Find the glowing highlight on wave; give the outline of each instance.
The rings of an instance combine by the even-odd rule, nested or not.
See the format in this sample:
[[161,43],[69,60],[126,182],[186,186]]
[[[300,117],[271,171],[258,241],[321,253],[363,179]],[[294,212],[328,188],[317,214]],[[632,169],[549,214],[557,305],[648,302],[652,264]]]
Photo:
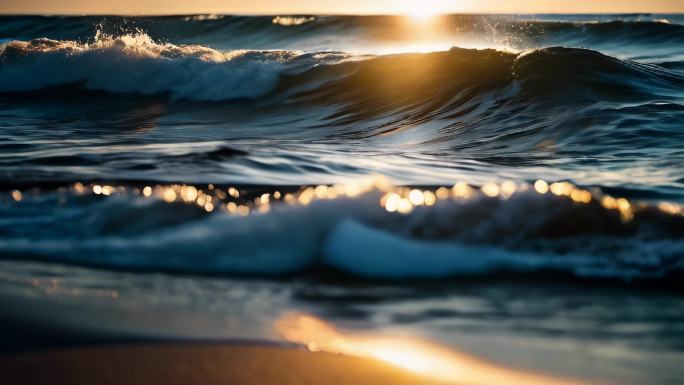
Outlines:
[[[343,184],[308,186],[292,192],[270,191],[261,193],[249,199],[237,186],[221,187],[210,184],[203,186],[184,185],[176,184],[138,187],[116,186],[96,183],[88,185],[78,182],[70,186],[68,190],[79,195],[88,194],[107,196],[118,194],[130,194],[147,198],[153,198],[169,203],[195,204],[208,212],[219,210],[232,214],[246,216],[252,212],[263,213],[270,211],[272,204],[279,202],[293,206],[306,206],[317,200],[332,200],[340,198],[355,198],[368,193],[377,192],[381,193],[379,204],[386,212],[407,215],[422,206],[429,207],[446,200],[469,200],[479,198],[499,199],[506,200],[517,194],[522,194],[532,191],[542,195],[548,194],[571,200],[576,204],[587,205],[597,202],[603,209],[618,211],[623,222],[629,222],[634,218],[635,210],[648,208],[652,206],[645,203],[634,203],[623,197],[615,197],[596,191],[589,191],[566,181],[549,183],[543,180],[538,180],[532,184],[509,181],[486,183],[478,187],[459,181],[451,187],[442,186],[435,189],[425,189],[396,186],[387,178],[382,176],[374,176]],[[653,206],[663,213],[675,216],[684,216],[684,210],[681,205],[673,202],[661,202]],[[11,199],[18,202],[25,198],[25,194],[17,189],[10,192]]]

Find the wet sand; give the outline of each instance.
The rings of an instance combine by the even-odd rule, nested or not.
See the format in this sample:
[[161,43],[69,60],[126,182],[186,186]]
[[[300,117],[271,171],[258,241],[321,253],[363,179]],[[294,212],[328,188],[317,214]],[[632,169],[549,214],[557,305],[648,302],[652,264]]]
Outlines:
[[217,384],[240,385],[328,385],[336,384],[373,385],[399,385],[420,384],[429,385],[438,383],[378,361],[326,353],[314,353],[301,350],[276,347],[253,346],[182,344],[156,344],[152,345],[129,345],[77,348],[4,356],[0,356],[0,369],[3,384],[65,384],[76,385],[139,384],[152,385],[157,384],[172,385],[176,384],[211,385]]

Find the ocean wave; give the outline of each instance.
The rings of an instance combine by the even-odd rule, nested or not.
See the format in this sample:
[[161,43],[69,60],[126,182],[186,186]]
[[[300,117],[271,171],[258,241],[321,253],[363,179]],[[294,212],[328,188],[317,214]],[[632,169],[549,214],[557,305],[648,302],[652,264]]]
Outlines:
[[532,186],[521,184],[484,185],[481,191],[460,183],[452,189],[416,190],[393,187],[377,180],[374,185],[363,184],[303,189],[299,192],[266,193],[215,187],[202,190],[192,186],[158,187],[154,189],[80,185],[56,192],[30,193],[13,192],[1,207],[4,216],[0,224],[0,253],[7,258],[35,259],[91,265],[112,268],[166,270],[188,272],[269,275],[298,274],[321,268],[332,268],[356,277],[391,279],[424,279],[489,276],[505,273],[545,276],[549,272],[581,278],[631,280],[671,280],[681,276],[684,265],[684,218],[681,206],[668,203],[657,205],[629,201],[582,190],[565,183]]
[[277,84],[280,66],[297,55],[290,52],[262,52],[240,51],[222,52],[201,46],[162,44],[152,41],[146,34],[115,37],[102,36],[93,43],[39,39],[28,42],[15,41],[3,44],[0,50],[1,65],[0,70],[0,92],[25,91],[70,84],[81,84],[85,89],[124,93],[157,94],[169,94],[173,99],[219,100],[256,97],[267,93]]
[[423,54],[387,55],[366,60],[316,67],[303,73],[283,77],[276,92],[288,92],[293,99],[326,106],[337,105],[339,109],[325,118],[328,124],[341,124],[356,123],[378,116],[395,118],[386,123],[401,121],[405,125],[439,119],[463,124],[469,115],[478,120],[508,114],[512,110],[539,112],[551,100],[558,102],[556,106],[576,104],[589,105],[598,100],[606,102],[636,102],[640,100],[679,100],[684,82],[682,74],[663,67],[621,60],[590,50],[559,47],[551,47],[522,53],[453,48],[449,51]]
[[[178,143],[153,147],[126,145],[125,149],[86,148],[67,141],[56,154],[54,145],[35,142],[10,144],[15,151],[0,154],[1,180],[22,181],[89,179],[93,172],[135,180],[169,181],[169,174],[185,182],[223,181],[302,184],[324,180],[328,182],[378,172],[408,183],[438,183],[442,174],[489,172],[485,166],[527,166],[530,177],[571,177],[581,171],[581,184],[630,183],[627,187],[658,190],[652,194],[663,197],[680,195],[681,169],[673,166],[681,157],[684,75],[678,66],[647,64],[623,60],[587,49],[556,47],[521,52],[454,48],[442,52],[372,56],[338,52],[256,51],[221,51],[201,46],[159,43],[144,35],[127,35],[115,38],[103,35],[94,42],[39,40],[6,43],[0,55],[0,102],[40,109],[44,114],[32,114],[32,124],[50,126],[50,136],[61,129],[91,138],[109,133],[114,144],[123,132],[152,130],[163,138],[169,124],[202,128],[181,140],[190,153],[178,150]],[[238,150],[239,156],[215,156],[210,153],[224,144]],[[282,146],[263,148],[251,138],[278,138]],[[607,169],[619,163],[633,165],[633,172],[619,174]],[[376,157],[351,163],[347,159],[348,145],[353,153]],[[536,174],[551,161],[567,168]],[[658,157],[643,158],[644,144],[658,150]],[[333,144],[329,147],[305,147],[303,143]],[[589,161],[601,166],[586,171]],[[257,175],[244,176],[244,170],[258,171]],[[200,178],[207,172],[215,179]],[[14,136],[22,141],[23,130]],[[238,142],[219,142],[229,138]]]
[[115,36],[101,35],[92,43],[38,39],[26,42],[14,41],[0,45],[0,92],[19,92],[74,84],[87,90],[97,90],[117,93],[168,94],[171,98],[201,101],[215,101],[245,98],[258,98],[274,94],[284,94],[298,100],[317,101],[326,104],[344,102],[379,111],[378,104],[387,107],[448,103],[450,107],[489,92],[502,92],[512,85],[521,86],[528,96],[544,97],[553,93],[593,99],[604,98],[629,98],[644,94],[654,97],[677,97],[684,82],[682,74],[665,66],[650,65],[616,59],[591,50],[555,47],[529,51],[522,54],[490,50],[473,50],[454,48],[447,52],[377,56],[356,56],[335,52],[304,53],[293,51],[221,51],[199,45],[177,45],[155,42],[147,34]]
[[[97,29],[111,35],[131,34],[141,30],[145,31],[156,40],[176,42],[181,41],[234,47],[251,42],[252,46],[243,46],[239,48],[270,48],[274,44],[294,46],[301,42],[314,45],[316,39],[325,39],[328,43],[357,41],[361,38],[380,42],[406,41],[415,38],[416,30],[402,16],[318,16],[308,15],[270,16],[238,16],[209,14],[165,17],[4,17],[0,27],[0,37],[29,40],[41,37],[69,39],[82,41],[91,39]],[[467,35],[483,42],[506,44],[518,49],[539,48],[539,44],[607,48],[612,45],[651,46],[675,45],[684,42],[684,18],[676,15],[584,15],[580,16],[540,15],[529,16],[495,15],[450,15],[441,19],[433,34],[439,37],[452,39]]]

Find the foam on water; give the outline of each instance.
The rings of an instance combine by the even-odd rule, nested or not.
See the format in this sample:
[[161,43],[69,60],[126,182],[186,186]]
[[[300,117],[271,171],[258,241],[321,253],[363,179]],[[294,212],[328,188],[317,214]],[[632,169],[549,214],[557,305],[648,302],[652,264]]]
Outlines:
[[[462,185],[434,192],[390,187],[322,187],[305,189],[295,195],[278,193],[257,196],[254,202],[237,200],[216,188],[204,193],[194,187],[159,187],[155,192],[133,193],[107,186],[78,191],[32,195],[16,193],[3,206],[4,219],[0,224],[0,253],[13,258],[30,258],[129,269],[157,269],[190,272],[272,275],[299,273],[322,267],[337,269],[353,276],[390,279],[418,278],[423,279],[510,273],[543,274],[550,271],[576,277],[629,280],[640,279],[675,279],[684,267],[683,217],[681,206],[665,203],[658,207],[609,197],[591,199],[591,193],[562,184],[552,184],[552,192],[544,194],[519,186],[514,190],[508,185],[496,188],[500,195],[491,199],[496,185],[483,185],[481,193]],[[84,217],[82,222],[70,221],[69,217]],[[221,211],[208,216],[204,211]],[[142,218],[131,223],[130,218]]]
[[495,48],[508,47],[518,50],[531,49],[554,45],[585,47],[597,49],[622,58],[647,58],[651,61],[683,54],[681,44],[684,40],[684,20],[678,14],[608,15],[451,15],[427,22],[423,21],[415,23],[405,17],[395,16],[312,16],[308,15],[270,16],[238,16],[209,14],[171,17],[5,17],[0,24],[0,37],[27,40],[43,37],[81,41],[91,38],[97,29],[112,35],[130,34],[142,29],[156,40],[180,44],[202,44],[228,50],[237,49],[284,49],[309,51],[326,50],[337,50],[376,54],[414,51],[425,51],[426,47],[448,47],[454,45],[471,48]]
[[39,39],[28,42],[15,41],[3,44],[0,49],[3,64],[0,70],[0,92],[34,90],[52,86],[82,83],[86,89],[93,90],[147,94],[168,94],[175,99],[188,99],[204,101],[259,97],[267,93],[275,87],[282,64],[298,55],[291,52],[255,52],[242,50],[238,51],[222,52],[201,46],[162,44],[141,33],[116,37],[98,36],[93,43]]
[[[371,75],[387,83],[385,87],[398,94],[413,93],[415,98],[422,97],[421,82],[432,86],[437,97],[454,97],[457,90],[463,92],[476,85],[482,92],[495,85],[504,85],[513,79],[520,81],[561,81],[557,86],[567,88],[567,93],[584,82],[591,85],[587,98],[610,91],[607,86],[627,89],[633,94],[647,90],[663,97],[680,96],[673,88],[679,88],[684,81],[679,73],[665,67],[649,66],[613,58],[588,50],[555,47],[526,51],[517,58],[515,52],[478,51],[453,48],[448,54],[436,53],[423,55],[357,56],[329,51],[306,54],[296,51],[218,50],[200,45],[177,45],[155,41],[145,33],[140,32],[113,37],[98,32],[93,42],[83,42],[42,38],[26,41],[10,41],[0,45],[0,93],[38,90],[54,86],[76,85],[85,89],[116,93],[167,94],[173,99],[208,101],[264,97],[278,86],[278,92],[306,90],[342,101],[351,96],[358,98],[355,92],[368,92],[372,99],[379,90],[357,83],[357,79]],[[408,76],[417,87],[409,89],[397,72],[409,68],[423,80]],[[470,79],[454,77],[451,71],[468,72]],[[349,65],[349,60],[369,63]],[[559,73],[550,73],[549,68],[555,68]],[[538,93],[538,86],[530,92]]]

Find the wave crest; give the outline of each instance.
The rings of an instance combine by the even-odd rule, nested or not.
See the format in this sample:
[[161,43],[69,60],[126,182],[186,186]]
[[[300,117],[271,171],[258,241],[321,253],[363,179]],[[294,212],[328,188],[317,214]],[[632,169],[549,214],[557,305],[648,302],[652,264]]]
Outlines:
[[[676,70],[617,59],[591,50],[556,47],[533,50],[521,55],[510,52],[453,48],[447,52],[377,56],[353,56],[335,52],[304,53],[293,51],[254,51],[244,50],[222,51],[198,45],[178,45],[157,42],[144,33],[115,36],[98,34],[93,42],[60,41],[44,38],[27,41],[13,41],[0,45],[0,92],[28,91],[77,83],[87,90],[135,93],[148,95],[167,94],[176,99],[207,101],[264,97],[274,92],[307,101],[318,99],[325,104],[344,102],[376,108],[377,103],[387,106],[426,104],[449,100],[469,90],[477,89],[468,97],[476,97],[485,92],[503,90],[515,80],[529,85],[532,80],[537,81],[534,89],[528,89],[528,94],[573,93],[573,88],[583,91],[588,87],[597,93],[627,96],[643,93],[659,93],[665,97],[676,95],[684,83],[684,76]],[[586,99],[597,98],[596,94],[586,93]]]
[[[150,195],[125,187],[76,185],[72,190],[29,195],[13,204],[24,209],[7,211],[6,225],[0,226],[0,253],[7,257],[34,258],[126,269],[161,269],[191,272],[273,275],[300,273],[319,268],[335,268],[352,275],[370,278],[425,279],[461,276],[484,276],[506,272],[544,275],[550,271],[581,278],[677,280],[684,268],[684,219],[681,206],[670,204],[653,205],[597,195],[575,197],[571,191],[581,191],[566,183],[553,184],[548,193],[524,184],[515,185],[515,191],[493,197],[485,185],[480,192],[464,184],[420,194],[433,197],[420,203],[411,197],[411,189],[394,187],[379,179],[375,184],[306,188],[297,193],[263,194],[259,191],[225,195],[226,188],[216,187],[199,195],[199,188],[158,186]],[[409,211],[394,212],[386,197],[401,193],[416,205]],[[51,221],[25,216],[39,207],[47,211]],[[84,218],[83,222],[58,220],[77,212]],[[238,209],[256,202],[251,213]],[[207,214],[207,202],[211,202],[212,215]],[[180,192],[169,197],[174,188]],[[10,226],[20,222],[20,228]]]
[[286,51],[258,52],[245,50],[224,52],[197,45],[178,45],[157,43],[144,34],[116,36],[100,36],[92,43],[38,39],[27,42],[13,41],[2,45],[0,53],[0,92],[39,90],[43,88],[73,84],[82,85],[86,90],[147,94],[168,94],[174,99],[185,99],[205,101],[258,97],[268,93],[277,83],[281,65],[298,54]]

